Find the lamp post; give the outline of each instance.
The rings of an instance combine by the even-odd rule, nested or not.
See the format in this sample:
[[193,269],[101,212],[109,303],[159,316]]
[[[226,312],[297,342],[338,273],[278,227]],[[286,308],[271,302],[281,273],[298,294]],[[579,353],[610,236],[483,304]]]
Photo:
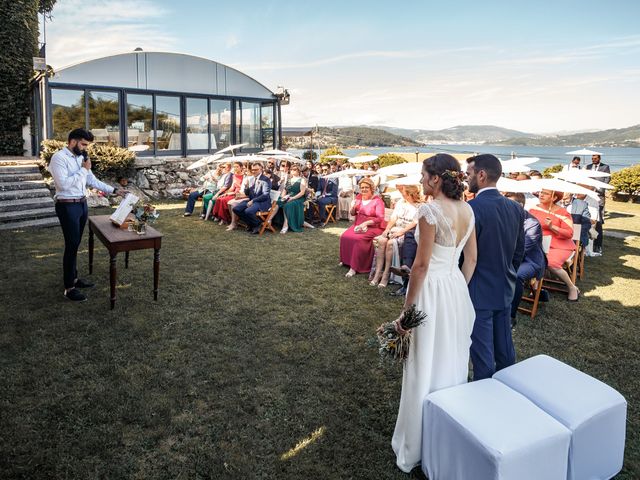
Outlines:
[[419,162],[419,152],[417,149],[415,153],[416,157],[416,162]]

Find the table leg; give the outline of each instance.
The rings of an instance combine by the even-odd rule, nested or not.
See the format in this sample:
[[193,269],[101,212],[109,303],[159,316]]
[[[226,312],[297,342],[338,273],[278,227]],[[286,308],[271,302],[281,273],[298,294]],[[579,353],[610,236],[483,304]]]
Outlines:
[[116,266],[116,259],[117,253],[110,253],[110,306],[112,311],[115,305],[116,295],[116,277],[117,273]]
[[160,258],[160,249],[154,249],[154,300],[157,301],[158,295],[159,276]]
[[94,233],[91,227],[89,229],[89,240],[88,244],[89,250],[88,255],[89,253],[89,272],[90,276],[92,274],[93,266],[94,243]]
[[125,254],[125,268],[128,269],[129,263],[129,251],[126,251]]

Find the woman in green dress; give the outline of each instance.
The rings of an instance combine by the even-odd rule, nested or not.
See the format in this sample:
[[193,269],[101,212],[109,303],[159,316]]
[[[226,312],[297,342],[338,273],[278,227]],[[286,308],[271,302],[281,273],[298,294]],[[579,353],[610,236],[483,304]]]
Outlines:
[[284,216],[284,222],[280,233],[284,234],[289,230],[296,232],[302,232],[304,223],[304,204],[307,185],[306,180],[302,178],[299,165],[292,165],[290,171],[290,175],[287,181],[284,194],[278,201],[278,207],[282,208]]

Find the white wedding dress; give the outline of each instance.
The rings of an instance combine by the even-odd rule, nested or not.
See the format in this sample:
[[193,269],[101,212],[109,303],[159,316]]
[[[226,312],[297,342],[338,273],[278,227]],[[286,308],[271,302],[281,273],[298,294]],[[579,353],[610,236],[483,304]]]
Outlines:
[[[396,454],[398,467],[405,472],[409,472],[421,462],[422,440],[422,410],[424,398],[431,392],[467,382],[468,373],[469,351],[475,314],[464,277],[458,266],[461,253],[473,229],[475,222],[471,207],[462,201],[447,205],[447,216],[439,200],[420,206],[416,218],[424,218],[428,224],[435,225],[435,240],[423,288],[416,298],[416,308],[428,315],[425,322],[413,330],[409,355],[405,362],[399,411],[391,446]],[[455,215],[459,219],[469,219],[467,221],[449,219]],[[456,227],[464,228],[464,232],[457,233]],[[420,234],[418,225],[416,239]]]

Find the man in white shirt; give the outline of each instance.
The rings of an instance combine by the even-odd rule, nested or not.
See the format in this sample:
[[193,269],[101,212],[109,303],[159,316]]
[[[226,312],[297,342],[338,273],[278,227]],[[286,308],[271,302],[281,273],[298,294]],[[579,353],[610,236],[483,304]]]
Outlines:
[[88,209],[85,195],[87,186],[98,189],[108,194],[124,195],[125,191],[120,188],[116,189],[98,180],[91,171],[91,161],[87,154],[87,149],[94,138],[92,133],[84,129],[78,128],[69,133],[67,146],[53,155],[49,166],[49,170],[55,182],[56,193],[54,197],[56,213],[58,217],[62,228],[65,241],[65,247],[63,259],[64,296],[68,299],[74,301],[84,301],[88,298],[77,289],[93,287],[93,283],[77,278],[77,253],[88,216]]

